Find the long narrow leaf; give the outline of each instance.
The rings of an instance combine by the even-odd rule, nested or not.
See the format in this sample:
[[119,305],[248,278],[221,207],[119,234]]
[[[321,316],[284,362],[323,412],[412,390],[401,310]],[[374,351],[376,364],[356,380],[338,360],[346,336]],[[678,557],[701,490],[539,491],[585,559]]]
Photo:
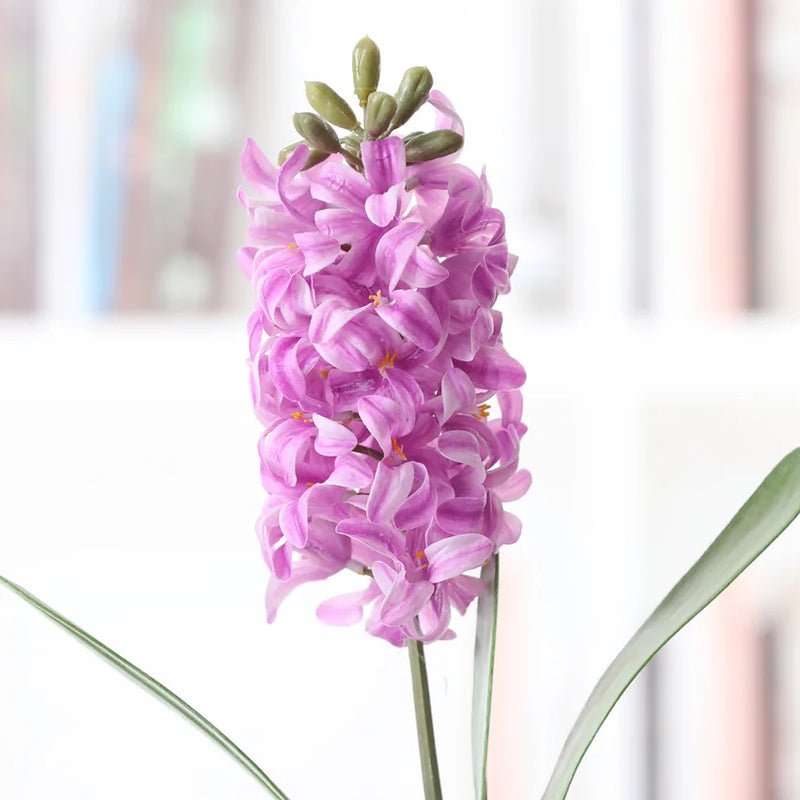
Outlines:
[[712,601],[784,531],[800,512],[800,447],[782,459],[706,551],[669,593],[612,662],[595,687],[566,740],[542,800],[562,800],[566,795],[575,773],[587,749],[619,698],[651,658],[685,625]]
[[487,766],[496,634],[499,579],[499,555],[495,554],[482,568],[480,578],[487,582],[487,589],[478,599],[473,678],[472,714],[472,752],[473,774],[476,800],[487,800]]
[[209,721],[174,693],[152,677],[118,654],[21,587],[0,575],[0,582],[95,652],[157,698],[171,707],[204,733],[240,764],[277,800],[288,800],[287,796],[282,792],[257,764],[224,734]]

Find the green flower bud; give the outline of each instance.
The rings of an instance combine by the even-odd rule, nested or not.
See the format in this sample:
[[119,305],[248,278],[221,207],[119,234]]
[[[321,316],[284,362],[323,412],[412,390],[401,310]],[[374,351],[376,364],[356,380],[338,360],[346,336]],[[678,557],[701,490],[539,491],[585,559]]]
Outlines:
[[414,137],[406,144],[406,164],[411,164],[433,160],[456,152],[463,146],[463,136],[451,130],[437,130]]
[[346,151],[343,151],[343,155],[348,164],[354,169],[359,172],[363,173],[364,169],[363,163],[362,159],[358,156],[351,154]]
[[341,140],[342,154],[350,166],[363,173],[363,164],[361,156],[361,138],[355,135],[345,137]]
[[331,126],[320,117],[309,112],[294,113],[293,121],[295,129],[313,148],[330,153],[339,152],[341,148],[338,137]]
[[[310,148],[306,162],[302,168],[304,170],[314,166],[327,158],[331,153]],[[283,147],[278,156],[278,166],[284,164],[298,146],[307,142],[299,141]]]
[[340,143],[345,156],[349,155],[360,159],[361,155],[360,149],[361,145],[361,141],[359,137],[355,136],[346,136],[341,139]]
[[377,89],[380,75],[380,52],[377,46],[370,38],[365,36],[355,46],[352,56],[352,68],[355,93],[358,97],[362,108],[366,107],[369,95]]
[[424,67],[414,67],[407,70],[404,75],[399,88],[395,95],[397,103],[397,110],[390,126],[390,130],[400,127],[417,111],[426,100],[433,85],[433,79],[429,70]]
[[328,152],[311,148],[306,162],[302,168],[302,170],[306,170],[320,163],[332,155]]
[[406,134],[403,138],[403,142],[407,145],[411,141],[417,137],[423,135],[424,131],[416,131]]
[[306,95],[309,103],[315,111],[325,119],[337,126],[352,131],[358,124],[355,114],[346,101],[325,83],[313,81],[305,81]]
[[397,103],[394,97],[386,93],[375,91],[370,94],[367,100],[365,118],[365,131],[368,137],[372,139],[376,138],[387,130],[397,110]]

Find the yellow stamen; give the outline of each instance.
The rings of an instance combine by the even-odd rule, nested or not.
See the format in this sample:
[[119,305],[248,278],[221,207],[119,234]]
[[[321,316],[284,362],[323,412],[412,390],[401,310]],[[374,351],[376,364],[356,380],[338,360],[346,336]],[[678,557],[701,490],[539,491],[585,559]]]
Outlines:
[[331,369],[327,368],[326,369],[320,370],[319,373],[323,379],[327,379],[329,375]]
[[418,561],[422,569],[429,567],[428,566],[425,554],[423,550],[419,550],[415,555],[416,560]]
[[302,419],[304,417],[304,413],[299,411],[297,411],[292,413],[292,418],[296,420]]
[[293,242],[287,246],[287,249],[291,251],[299,250],[299,246],[294,242]]
[[377,365],[378,368],[392,368],[395,364],[395,360],[397,356],[397,350],[391,354],[387,351],[383,358]]
[[479,419],[486,418],[490,416],[490,406],[487,402],[477,407],[478,413],[472,415],[474,418]]
[[376,308],[380,304],[382,297],[382,293],[380,289],[373,295],[369,295],[369,299],[374,301],[374,305]]
[[404,449],[403,445],[399,444],[396,438],[392,439],[393,450],[398,453],[398,455],[404,460],[408,459],[404,453]]
[[317,485],[313,482],[306,482],[306,485],[309,487],[313,487],[311,486]]

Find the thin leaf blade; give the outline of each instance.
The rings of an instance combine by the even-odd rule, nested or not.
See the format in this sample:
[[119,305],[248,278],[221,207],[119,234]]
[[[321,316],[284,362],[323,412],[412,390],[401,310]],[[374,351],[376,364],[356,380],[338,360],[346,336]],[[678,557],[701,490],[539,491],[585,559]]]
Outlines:
[[5,586],[101,657],[155,697],[169,706],[198,728],[250,773],[268,792],[275,800],[290,800],[255,762],[213,724],[168,688],[56,611],[22,587],[0,575],[0,584]]
[[478,600],[474,660],[472,708],[472,753],[473,775],[476,800],[487,800],[487,773],[488,751],[496,636],[499,581],[499,555],[495,554],[482,568],[480,578],[486,582],[487,588]]
[[676,633],[710,603],[785,530],[800,513],[800,447],[785,456],[769,474],[712,544],[662,601],[620,652],[597,683],[567,738],[541,800],[564,800],[582,758],[617,701],[648,662]]

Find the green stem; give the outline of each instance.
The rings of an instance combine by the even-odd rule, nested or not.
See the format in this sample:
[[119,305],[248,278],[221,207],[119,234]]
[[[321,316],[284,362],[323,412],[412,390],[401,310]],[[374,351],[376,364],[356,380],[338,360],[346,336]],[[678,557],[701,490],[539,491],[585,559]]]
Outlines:
[[367,455],[379,461],[383,459],[383,454],[381,451],[362,445],[357,445],[353,447],[353,451],[362,454]]
[[436,751],[433,723],[424,650],[421,642],[409,639],[408,645],[417,730],[425,800],[442,800],[442,795]]

